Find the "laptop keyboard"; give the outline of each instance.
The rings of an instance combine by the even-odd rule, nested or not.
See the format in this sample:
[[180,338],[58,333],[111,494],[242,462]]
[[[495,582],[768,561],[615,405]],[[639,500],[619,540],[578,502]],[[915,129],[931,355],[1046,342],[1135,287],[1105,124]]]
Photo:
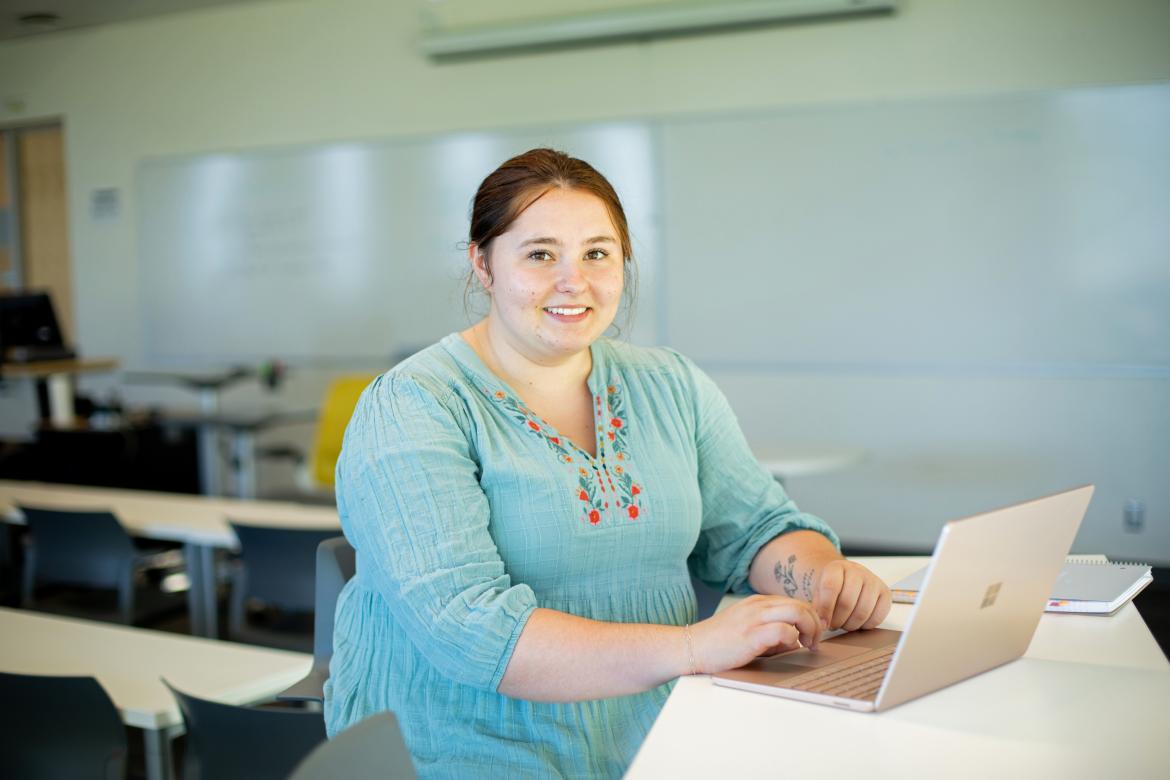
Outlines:
[[896,644],[845,659],[830,666],[818,669],[789,679],[783,686],[788,688],[866,701],[875,699],[891,662]]

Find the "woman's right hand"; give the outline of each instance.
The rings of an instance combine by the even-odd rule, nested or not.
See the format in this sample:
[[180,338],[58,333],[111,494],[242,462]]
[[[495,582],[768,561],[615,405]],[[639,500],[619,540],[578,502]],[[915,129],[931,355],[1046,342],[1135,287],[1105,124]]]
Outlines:
[[693,642],[694,662],[697,672],[710,674],[740,667],[759,657],[773,655],[803,646],[815,649],[825,628],[809,603],[782,596],[756,594],[748,597],[691,627]]

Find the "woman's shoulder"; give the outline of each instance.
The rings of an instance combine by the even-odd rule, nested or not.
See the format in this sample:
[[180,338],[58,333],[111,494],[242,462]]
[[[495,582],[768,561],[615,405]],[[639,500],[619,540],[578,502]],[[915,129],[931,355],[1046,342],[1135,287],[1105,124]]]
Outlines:
[[597,341],[605,351],[606,359],[618,370],[671,376],[688,384],[693,382],[695,373],[699,370],[693,361],[673,348],[658,346],[653,347],[641,346],[614,339],[605,338]]
[[449,336],[410,355],[374,379],[365,392],[368,401],[397,403],[428,402],[451,406],[471,383],[464,368],[450,348],[449,341],[453,336]]

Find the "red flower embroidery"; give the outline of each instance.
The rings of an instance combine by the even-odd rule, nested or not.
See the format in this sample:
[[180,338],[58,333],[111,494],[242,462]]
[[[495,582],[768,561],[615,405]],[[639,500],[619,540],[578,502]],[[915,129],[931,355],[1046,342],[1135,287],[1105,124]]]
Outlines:
[[550,437],[550,439],[554,444],[558,444],[559,445],[561,443],[559,437]]
[[541,430],[539,425],[532,421],[528,421],[528,426],[534,431],[539,431]]
[[631,519],[637,519],[639,512],[637,505],[632,505],[628,507],[628,514]]
[[610,441],[614,441],[616,435],[612,432],[608,432],[607,435]]
[[590,511],[588,516],[591,524],[598,524],[600,521],[600,513],[595,509]]
[[588,501],[589,499],[588,495],[585,490],[581,489],[579,493],[579,499],[583,501]]
[[636,484],[632,485],[631,491],[633,495],[638,495],[641,491],[640,487]]
[[623,423],[621,419],[615,417],[611,421],[612,427],[617,428],[621,428]]

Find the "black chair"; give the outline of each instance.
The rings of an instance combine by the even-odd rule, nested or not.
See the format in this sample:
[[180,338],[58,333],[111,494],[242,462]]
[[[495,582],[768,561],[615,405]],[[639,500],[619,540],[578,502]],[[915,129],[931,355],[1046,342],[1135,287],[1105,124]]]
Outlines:
[[104,511],[69,511],[20,506],[29,530],[21,592],[21,606],[32,607],[37,586],[53,584],[117,590],[118,619],[129,625],[134,619],[139,582],[145,583],[145,574],[152,570],[169,573],[181,571],[184,565],[180,551],[160,548],[139,548],[112,513]]
[[417,776],[395,716],[389,712],[382,712],[367,718],[345,730],[326,743],[317,747],[296,769],[289,780],[398,780],[415,780]]
[[100,684],[93,677],[51,677],[0,673],[0,778],[47,778],[109,780],[125,777],[127,750],[126,731],[118,711]]
[[322,541],[317,547],[316,558],[313,665],[307,676],[277,696],[278,701],[307,701],[324,702],[324,685],[329,676],[329,665],[333,651],[333,631],[337,600],[343,587],[354,575],[356,568],[355,551],[342,535]]
[[285,613],[312,613],[315,608],[315,592],[314,575],[317,547],[323,541],[337,535],[337,530],[308,530],[246,525],[232,522],[232,527],[240,544],[240,557],[232,564],[232,589],[229,612],[229,635],[233,639],[296,649],[307,648],[307,635],[299,636],[251,625],[247,620],[248,602],[254,600]]
[[164,680],[179,704],[187,734],[186,754],[182,776],[186,780],[285,780],[296,765],[319,744],[326,740],[323,713],[303,710],[243,707],[201,699],[177,690]]

